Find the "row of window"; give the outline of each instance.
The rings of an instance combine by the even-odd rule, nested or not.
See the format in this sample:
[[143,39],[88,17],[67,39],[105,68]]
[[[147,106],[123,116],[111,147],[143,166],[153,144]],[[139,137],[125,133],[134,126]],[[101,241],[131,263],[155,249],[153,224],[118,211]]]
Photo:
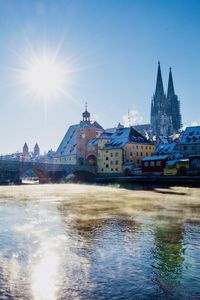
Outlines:
[[150,161],[145,161],[144,164],[145,167],[152,166],[152,167],[155,166],[161,166],[161,161],[152,161],[148,162]]
[[[139,152],[136,152],[136,156],[144,156],[149,156],[149,153],[147,152],[145,153],[141,152],[140,155],[139,154]],[[134,153],[130,152],[130,156],[133,156],[133,154]]]
[[[112,171],[117,171],[118,173],[118,168],[113,169],[112,167],[111,170]],[[106,164],[106,168],[109,168],[108,164],[107,166]],[[103,172],[104,170],[102,167],[101,171]]]
[[[111,157],[116,156],[117,157],[118,156],[118,152],[114,152],[116,153],[111,152],[110,155]],[[110,151],[106,150],[106,154],[107,153]]]
[[[147,149],[145,150],[149,149],[149,150],[153,149],[152,146],[136,145],[132,145],[132,149],[136,149],[134,148],[139,149]],[[130,146],[129,145],[129,147],[130,147]]]

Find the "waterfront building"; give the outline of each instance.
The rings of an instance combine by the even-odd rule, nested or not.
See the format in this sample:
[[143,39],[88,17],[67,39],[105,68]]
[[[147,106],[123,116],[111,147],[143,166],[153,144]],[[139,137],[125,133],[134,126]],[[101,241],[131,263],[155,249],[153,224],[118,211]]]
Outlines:
[[164,91],[161,70],[159,61],[158,66],[156,85],[155,93],[152,98],[151,105],[151,123],[153,135],[160,136],[168,136],[173,134],[178,131],[181,127],[181,123],[180,102],[178,97],[175,93],[172,74],[171,68],[170,67],[167,94]]
[[193,156],[197,156],[200,155],[200,126],[190,126],[192,127],[187,127],[181,139],[181,141],[178,145],[178,147],[179,151],[183,153],[185,157]]
[[167,162],[170,160],[177,160],[183,158],[183,156],[178,149],[176,143],[164,143],[162,144],[158,144],[153,155],[151,157],[147,157],[143,158],[142,163],[142,172],[145,173],[163,173]]
[[86,164],[86,159],[86,153],[87,145],[90,140],[94,139],[99,136],[104,130],[102,126],[95,121],[90,121],[90,114],[87,110],[87,104],[85,110],[82,115],[82,119],[79,124],[71,125],[67,131],[56,152],[54,156],[53,161],[55,163],[63,164],[82,165]]
[[124,128],[118,128],[114,134],[113,132],[111,139],[103,147],[98,149],[98,173],[122,173],[126,168],[131,166],[136,167],[141,166],[141,161],[145,156],[150,156],[154,153],[155,147],[153,143],[152,143],[144,137],[132,127]]

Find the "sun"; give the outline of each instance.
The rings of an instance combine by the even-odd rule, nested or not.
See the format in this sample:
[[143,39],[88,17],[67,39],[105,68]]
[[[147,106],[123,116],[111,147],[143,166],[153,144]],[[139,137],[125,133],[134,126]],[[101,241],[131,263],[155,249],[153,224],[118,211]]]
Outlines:
[[31,93],[35,94],[36,96],[41,97],[45,99],[48,99],[61,93],[63,89],[66,82],[66,71],[62,65],[56,62],[46,54],[40,57],[36,57],[28,66],[23,75],[26,84]]

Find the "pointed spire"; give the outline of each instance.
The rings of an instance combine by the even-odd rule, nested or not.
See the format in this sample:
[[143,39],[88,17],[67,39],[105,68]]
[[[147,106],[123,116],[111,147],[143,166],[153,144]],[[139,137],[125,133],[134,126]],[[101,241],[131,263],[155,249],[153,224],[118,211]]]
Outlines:
[[156,96],[159,95],[163,96],[164,95],[164,91],[162,78],[160,65],[160,61],[158,61],[158,69],[157,74],[156,87],[155,94]]
[[169,78],[168,82],[167,97],[168,99],[175,95],[173,80],[172,75],[171,67],[170,66],[169,73]]

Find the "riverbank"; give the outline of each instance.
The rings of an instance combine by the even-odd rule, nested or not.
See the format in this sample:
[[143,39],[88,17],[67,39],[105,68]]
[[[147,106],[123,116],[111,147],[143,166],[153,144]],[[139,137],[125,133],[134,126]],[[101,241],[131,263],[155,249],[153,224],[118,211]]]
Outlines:
[[144,185],[148,184],[152,185],[152,184],[156,185],[173,186],[181,186],[186,187],[184,186],[192,187],[192,186],[196,187],[200,187],[200,176],[128,176],[124,177],[99,177],[95,178],[95,182],[98,183],[105,183],[103,184],[109,183],[130,184],[137,184]]

